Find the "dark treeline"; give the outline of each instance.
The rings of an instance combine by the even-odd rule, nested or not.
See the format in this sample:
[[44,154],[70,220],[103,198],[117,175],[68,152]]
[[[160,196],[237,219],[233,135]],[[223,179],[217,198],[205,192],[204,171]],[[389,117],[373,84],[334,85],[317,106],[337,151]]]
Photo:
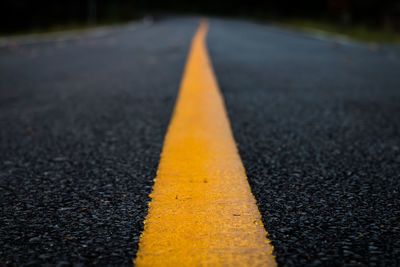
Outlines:
[[261,18],[307,18],[321,20],[328,20],[345,25],[356,24],[365,24],[371,27],[395,30],[400,30],[400,0],[306,0],[302,1],[284,0],[267,0],[263,1],[251,0],[195,0],[189,1],[177,0],[58,0],[0,0],[0,32],[7,33],[50,28],[56,26],[72,24],[88,24],[115,22],[133,19],[149,14],[174,13],[193,13],[215,15],[243,16]]

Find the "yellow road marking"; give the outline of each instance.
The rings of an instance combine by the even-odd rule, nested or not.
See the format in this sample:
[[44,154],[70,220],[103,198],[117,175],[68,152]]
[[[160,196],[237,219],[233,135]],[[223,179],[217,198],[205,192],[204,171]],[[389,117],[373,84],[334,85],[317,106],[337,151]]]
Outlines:
[[266,237],[266,232],[261,221],[261,217],[247,181],[246,174],[236,147],[224,105],[206,48],[205,40],[208,27],[208,22],[202,22],[200,27],[192,42],[191,48],[174,113],[166,137],[157,174],[143,233],[141,237],[135,266],[259,266],[277,266],[272,253],[273,249]]

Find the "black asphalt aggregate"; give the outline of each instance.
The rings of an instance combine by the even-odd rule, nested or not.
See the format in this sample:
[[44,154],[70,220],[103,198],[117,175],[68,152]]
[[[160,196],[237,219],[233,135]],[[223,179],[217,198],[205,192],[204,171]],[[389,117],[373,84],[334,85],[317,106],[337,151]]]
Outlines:
[[197,20],[180,19],[167,21],[149,26],[135,24],[123,30],[112,32],[101,37],[92,36],[70,41],[40,43],[18,47],[10,46],[0,50],[0,205],[0,261],[10,265],[23,266],[49,264],[53,266],[84,265],[117,266],[132,265],[146,212],[165,133],[170,119],[191,39],[197,27]]
[[252,190],[257,200],[264,224],[274,247],[278,264],[285,266],[357,266],[361,265],[378,266],[400,266],[400,47],[390,46],[379,47],[326,40],[272,27],[239,21],[229,21],[215,20],[212,24],[208,42],[214,67],[225,99],[233,130]]
[[[23,266],[35,265],[65,266],[74,265],[129,266],[135,256],[163,141],[173,108],[190,42],[198,26],[198,19],[184,17],[157,21],[151,25],[134,24],[98,35],[87,35],[63,41],[8,45],[0,49],[0,264]],[[284,266],[340,266],[345,265],[400,266],[400,46],[377,46],[319,38],[270,26],[237,20],[212,19],[208,42],[211,58],[226,104],[234,135],[265,225],[275,249],[278,264]]]

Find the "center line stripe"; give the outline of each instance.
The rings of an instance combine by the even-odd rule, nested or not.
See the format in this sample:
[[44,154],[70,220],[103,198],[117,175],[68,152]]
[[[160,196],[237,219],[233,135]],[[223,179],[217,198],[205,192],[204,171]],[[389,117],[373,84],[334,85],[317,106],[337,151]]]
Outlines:
[[191,48],[174,112],[165,140],[149,208],[149,212],[145,221],[144,231],[141,235],[137,257],[134,263],[138,266],[223,266],[231,265],[242,266],[277,266],[272,253],[273,249],[267,238],[256,203],[249,186],[243,165],[237,150],[224,105],[207,51],[205,40],[208,29],[208,22],[203,21],[192,42]]

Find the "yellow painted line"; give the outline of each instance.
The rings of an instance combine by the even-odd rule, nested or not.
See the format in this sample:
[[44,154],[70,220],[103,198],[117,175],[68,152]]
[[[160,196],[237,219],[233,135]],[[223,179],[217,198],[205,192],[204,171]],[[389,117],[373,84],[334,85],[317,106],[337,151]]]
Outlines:
[[174,113],[166,137],[156,178],[148,215],[145,221],[144,231],[141,237],[137,257],[134,264],[140,266],[277,266],[272,253],[273,249],[267,238],[256,203],[249,186],[243,165],[237,150],[223,102],[207,51],[205,40],[209,22],[203,21],[193,40]]

